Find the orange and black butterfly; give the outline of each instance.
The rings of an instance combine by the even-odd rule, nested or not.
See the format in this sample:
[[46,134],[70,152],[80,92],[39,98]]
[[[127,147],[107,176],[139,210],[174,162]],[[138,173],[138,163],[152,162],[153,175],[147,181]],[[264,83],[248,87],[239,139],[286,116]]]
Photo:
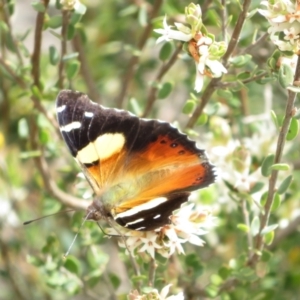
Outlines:
[[101,219],[114,220],[120,225],[129,229],[143,231],[153,230],[170,223],[170,217],[173,211],[179,208],[181,204],[187,201],[191,191],[206,187],[215,181],[215,170],[206,157],[204,150],[198,149],[193,141],[166,122],[140,118],[126,111],[106,108],[91,101],[86,94],[69,90],[63,90],[58,95],[56,107],[57,115],[61,133],[71,153],[80,165],[96,196],[94,200],[87,210],[87,219],[99,221]]

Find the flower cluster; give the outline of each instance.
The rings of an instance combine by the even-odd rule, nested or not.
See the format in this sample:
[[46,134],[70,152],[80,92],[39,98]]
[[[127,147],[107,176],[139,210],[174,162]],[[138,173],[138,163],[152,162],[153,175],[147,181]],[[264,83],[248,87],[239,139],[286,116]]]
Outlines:
[[113,228],[107,229],[107,232],[112,235],[120,234],[120,233],[126,237],[126,243],[125,245],[124,240],[120,239],[119,244],[121,247],[126,248],[133,254],[136,249],[138,253],[147,252],[154,260],[156,252],[165,257],[170,257],[175,251],[179,254],[184,254],[184,250],[181,244],[188,242],[198,246],[203,246],[204,242],[199,236],[206,234],[208,229],[214,226],[214,219],[209,211],[203,210],[199,208],[192,203],[191,203],[184,206],[171,216],[171,224],[163,226],[163,227],[154,231],[148,231],[144,232],[128,230],[124,228],[120,228],[118,233]]
[[174,23],[177,30],[172,29],[172,27],[168,25],[165,16],[163,23],[163,29],[155,29],[154,31],[162,35],[157,39],[157,43],[164,41],[178,40],[187,43],[187,50],[194,60],[196,65],[196,70],[195,91],[200,92],[203,86],[204,76],[213,77],[221,77],[223,73],[227,73],[227,71],[220,61],[220,59],[224,54],[226,50],[226,46],[224,42],[216,42],[213,35],[208,33],[202,22],[202,12],[200,6],[192,3],[186,7],[185,16],[186,21],[189,25],[189,28],[181,23]]
[[300,8],[299,1],[279,0],[275,1],[268,0],[270,1],[262,1],[261,4],[267,8],[265,9],[259,9],[260,14],[266,17],[271,25],[271,26],[268,30],[271,39],[274,44],[278,46],[281,51],[289,51],[298,54],[300,42],[299,43],[300,25]]
[[143,295],[140,295],[138,291],[132,291],[128,296],[128,300],[149,300],[147,299],[156,300],[184,300],[184,296],[182,292],[176,295],[170,296],[167,297],[171,284],[169,284],[162,289],[160,293],[159,293],[157,289],[154,289],[147,293]]

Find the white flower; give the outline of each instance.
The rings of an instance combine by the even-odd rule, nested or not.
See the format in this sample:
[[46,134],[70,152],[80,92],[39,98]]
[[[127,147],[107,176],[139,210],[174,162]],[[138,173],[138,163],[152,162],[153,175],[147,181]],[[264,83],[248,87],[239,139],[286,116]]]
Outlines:
[[149,292],[144,294],[145,295],[140,295],[138,291],[136,290],[132,291],[128,296],[128,299],[131,300],[143,300],[147,299],[164,300],[184,300],[184,297],[183,292],[180,292],[179,294],[167,297],[169,290],[172,285],[173,284],[169,284],[162,289],[160,293],[159,293],[157,289],[153,289],[153,290]]
[[[192,39],[192,34],[190,33],[184,33],[186,32],[171,29],[171,26],[168,26],[166,19],[166,15],[164,18],[163,25],[163,29],[155,29],[154,31],[162,35],[162,36],[157,39],[156,43],[159,43],[163,41],[177,40],[186,42]],[[180,28],[179,23],[175,23],[177,24],[176,27],[179,28]],[[184,26],[184,31],[187,31],[188,28]]]

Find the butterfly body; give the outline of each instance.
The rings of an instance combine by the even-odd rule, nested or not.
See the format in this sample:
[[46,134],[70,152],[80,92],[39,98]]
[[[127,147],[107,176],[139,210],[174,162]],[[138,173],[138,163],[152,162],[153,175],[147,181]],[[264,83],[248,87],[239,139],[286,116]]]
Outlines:
[[96,194],[96,198],[87,210],[87,218],[98,221],[102,218],[116,221],[120,225],[130,229],[144,231],[156,229],[169,223],[169,218],[173,211],[179,208],[182,203],[186,202],[191,191],[205,187],[214,182],[215,178],[214,168],[209,162],[203,150],[197,148],[195,143],[168,123],[155,120],[142,119],[126,111],[106,108],[93,102],[83,93],[65,90],[60,92],[57,99],[57,116],[62,135],[71,153],[80,165],[86,177]]

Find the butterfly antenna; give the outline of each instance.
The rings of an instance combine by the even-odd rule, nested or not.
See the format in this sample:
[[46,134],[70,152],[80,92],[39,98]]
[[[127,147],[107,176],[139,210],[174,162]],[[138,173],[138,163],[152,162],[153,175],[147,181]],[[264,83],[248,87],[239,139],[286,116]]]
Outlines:
[[64,255],[64,259],[65,258],[69,255],[71,249],[74,244],[75,240],[76,240],[81,229],[84,224],[87,220],[89,216],[89,214],[86,215],[86,216],[79,227],[77,232],[74,237],[67,251]]
[[51,216],[56,215],[63,213],[72,212],[76,210],[74,209],[70,209],[62,211],[61,211],[51,214],[44,216],[38,218],[23,222],[23,225],[27,225],[36,221],[46,218]]

